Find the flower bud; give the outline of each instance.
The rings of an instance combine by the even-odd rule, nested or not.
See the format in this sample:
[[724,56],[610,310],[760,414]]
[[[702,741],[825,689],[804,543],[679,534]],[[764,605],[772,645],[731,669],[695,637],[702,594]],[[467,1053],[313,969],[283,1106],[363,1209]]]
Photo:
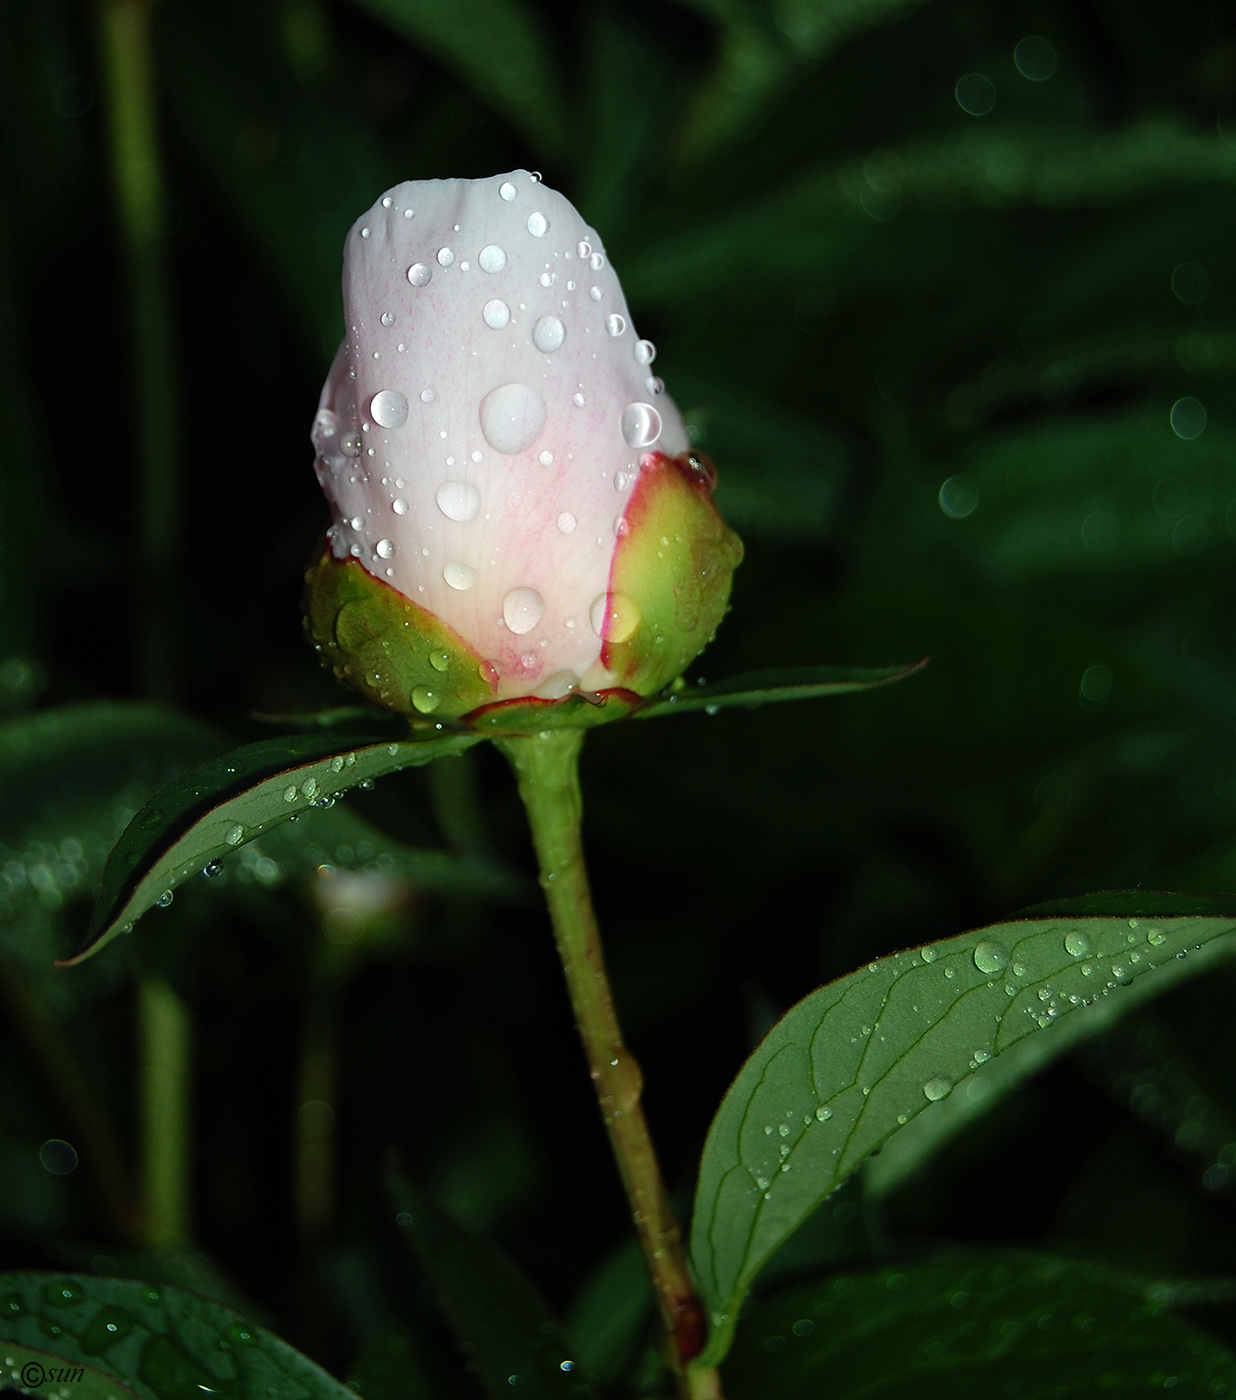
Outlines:
[[[677,676],[709,640],[725,609],[741,544],[715,511],[711,464],[691,451],[681,416],[652,371],[655,348],[635,333],[620,285],[597,236],[565,198],[520,171],[490,179],[407,182],[388,191],[352,228],[345,243],[343,288],[347,332],[325,385],[313,429],[317,475],[334,511],[326,549],[307,574],[306,614],[311,637],[338,675],[387,708],[436,718],[532,718],[538,726],[615,717]],[[578,701],[611,701],[603,715]]]

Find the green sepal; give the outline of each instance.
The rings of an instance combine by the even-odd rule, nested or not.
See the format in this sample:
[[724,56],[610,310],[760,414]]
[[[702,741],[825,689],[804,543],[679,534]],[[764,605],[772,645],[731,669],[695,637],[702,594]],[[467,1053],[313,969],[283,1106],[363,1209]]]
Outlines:
[[588,728],[626,717],[642,703],[642,697],[625,690],[608,690],[587,697],[577,692],[555,700],[527,697],[489,704],[476,713],[464,717],[464,721],[476,734],[497,736],[536,733],[562,728]]
[[419,718],[452,719],[479,708],[494,699],[494,686],[486,677],[485,660],[452,628],[351,559],[339,561],[326,549],[306,573],[304,604],[306,630],[316,649],[338,678],[381,707]]
[[726,610],[734,571],[744,555],[741,540],[723,521],[712,500],[709,479],[689,463],[657,453],[645,458],[625,515],[628,531],[617,543],[609,584],[618,636],[622,634],[623,608],[632,603],[638,610],[638,622],[625,640],[605,639],[601,658],[620,686],[643,696],[653,695],[681,673],[711,639]]

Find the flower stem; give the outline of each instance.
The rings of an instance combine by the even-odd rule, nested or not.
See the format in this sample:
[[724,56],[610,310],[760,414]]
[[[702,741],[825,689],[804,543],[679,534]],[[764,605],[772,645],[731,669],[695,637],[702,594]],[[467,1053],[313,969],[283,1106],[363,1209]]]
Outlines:
[[150,1250],[170,1252],[187,1248],[190,1242],[189,1171],[190,1025],[186,1005],[163,977],[148,972],[138,974],[141,1080],[141,1148],[145,1243]]
[[669,1359],[680,1380],[681,1392],[693,1400],[719,1400],[716,1372],[689,1364],[703,1347],[706,1319],[690,1277],[679,1225],[671,1209],[641,1105],[642,1074],[623,1042],[604,966],[599,932],[592,904],[581,840],[582,803],[577,766],[584,730],[566,729],[497,741],[515,771],[530,826],[559,955],[602,1116],[630,1206],[669,1347]]

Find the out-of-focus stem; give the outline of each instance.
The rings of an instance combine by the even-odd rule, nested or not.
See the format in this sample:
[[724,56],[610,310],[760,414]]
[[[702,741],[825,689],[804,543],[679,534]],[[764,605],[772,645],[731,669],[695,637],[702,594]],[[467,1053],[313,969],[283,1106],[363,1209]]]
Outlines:
[[335,982],[319,971],[308,995],[301,1036],[295,1133],[296,1145],[296,1193],[297,1215],[302,1244],[308,1249],[319,1245],[329,1232],[333,1222],[334,1204],[336,1099],[338,1087]]
[[706,1319],[690,1276],[678,1222],[673,1215],[641,1105],[642,1077],[638,1064],[623,1043],[603,961],[600,937],[591,899],[581,840],[582,801],[578,778],[578,757],[585,731],[568,729],[497,741],[513,766],[528,816],[553,929],[595,1091],[621,1177],[669,1343],[669,1358],[677,1373],[682,1394],[692,1400],[721,1400],[716,1370],[689,1365],[703,1347]]
[[144,1212],[143,1233],[148,1249],[168,1252],[187,1248],[191,1239],[189,1193],[189,1110],[191,1083],[189,1015],[181,998],[162,977],[144,972],[138,978],[141,1079],[141,1151]]
[[164,240],[165,202],[158,139],[151,29],[152,0],[99,0],[101,54],[115,202],[121,239],[128,263],[130,332],[133,346],[137,464],[136,497],[138,528],[138,661],[142,692],[160,698],[172,698],[178,689],[175,638],[175,564],[179,554],[181,517],[177,453],[177,399],[169,274]]

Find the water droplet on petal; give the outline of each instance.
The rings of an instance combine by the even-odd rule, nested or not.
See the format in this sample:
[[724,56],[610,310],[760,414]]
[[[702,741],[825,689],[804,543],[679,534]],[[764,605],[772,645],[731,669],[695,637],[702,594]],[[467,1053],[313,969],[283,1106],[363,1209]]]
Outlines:
[[427,388],[422,390],[419,397],[422,403],[428,404],[434,400],[434,393],[432,389]]
[[375,546],[375,551],[380,558],[387,559],[393,556],[395,549],[393,542],[389,539],[380,539]]
[[503,183],[500,187],[499,192],[502,199],[508,202],[513,201],[516,197],[517,191],[515,185],[508,181]]
[[535,347],[543,353],[552,353],[561,347],[565,338],[565,326],[559,318],[552,316],[540,317],[534,326],[532,336]]
[[634,348],[634,358],[639,365],[647,365],[652,363],[656,356],[656,347],[650,340],[642,339],[636,342]]
[[509,324],[511,314],[508,305],[500,299],[491,299],[485,303],[482,312],[483,320],[488,327],[495,330],[502,330]]
[[1067,953],[1074,957],[1088,957],[1092,950],[1092,944],[1090,938],[1084,933],[1080,931],[1070,931],[1064,937],[1064,946]]
[[592,250],[591,244],[586,241],[580,241],[577,245],[577,252],[579,259],[586,260],[591,256]]
[[389,327],[394,324],[395,318],[394,314],[390,312],[383,312],[380,318],[381,324],[386,327]]
[[427,266],[419,262],[409,267],[407,273],[408,280],[413,286],[418,288],[423,287],[431,281],[433,271]]
[[573,396],[572,401],[575,407],[581,408],[585,406],[585,399],[583,394],[577,392]]
[[476,570],[464,563],[457,561],[450,561],[444,567],[443,576],[447,584],[454,589],[464,591],[474,586],[477,577]]
[[453,250],[448,247],[444,247],[438,250],[436,257],[439,264],[443,267],[449,267],[455,262],[455,255]]
[[633,598],[619,592],[598,595],[590,607],[590,623],[597,636],[614,643],[626,642],[636,631],[642,619],[639,607]]
[[577,521],[574,515],[569,512],[563,512],[558,515],[556,523],[559,531],[565,534],[570,534],[576,529]]
[[658,396],[664,392],[664,382],[659,376],[650,376],[645,382],[645,388],[651,395]]
[[533,630],[542,619],[544,612],[544,601],[537,591],[528,587],[518,587],[508,592],[503,599],[502,607],[503,619],[508,629],[517,635],[523,635]]
[[605,264],[604,256],[598,252],[594,252],[589,259],[589,266],[594,271],[599,271]]
[[540,465],[548,467],[553,464],[554,457],[552,452],[545,450],[540,453],[538,459]]
[[942,1075],[928,1080],[923,1086],[923,1093],[927,1099],[934,1102],[944,1099],[952,1091],[953,1083],[950,1077]]
[[589,289],[589,297],[596,302],[599,302],[602,298],[603,294],[601,288],[597,286],[594,286]]
[[373,419],[381,428],[395,429],[403,426],[408,417],[408,400],[400,391],[387,389],[376,393],[370,401],[370,412]]
[[438,487],[435,497],[436,501],[443,514],[453,521],[464,523],[475,519],[480,512],[482,501],[480,490],[473,483],[458,481],[446,481]]
[[629,446],[636,448],[646,448],[655,443],[661,434],[662,422],[659,412],[652,406],[645,403],[629,403],[623,411],[620,423],[622,434]]
[[359,434],[350,433],[341,440],[340,449],[343,454],[350,457],[357,457],[360,453],[362,444]]
[[392,508],[395,514],[402,516],[408,512],[409,507],[407,501],[402,498],[396,498],[392,503]]
[[545,401],[537,391],[524,384],[515,383],[502,385],[491,391],[482,399],[479,413],[480,425],[485,438],[494,449],[506,455],[518,453],[532,445],[540,435],[544,426],[547,412]]
[[542,212],[538,211],[532,213],[528,218],[526,225],[529,233],[535,237],[542,237],[548,230],[550,226],[546,217]]
[[976,945],[973,954],[973,961],[980,972],[993,973],[1003,970],[1008,963],[1009,955],[1007,949],[996,940],[983,940]]
[[624,317],[616,313],[612,313],[606,318],[605,325],[607,333],[611,336],[616,337],[622,334],[626,328],[626,322]]
[[490,274],[496,274],[504,270],[507,264],[507,256],[503,248],[495,244],[490,244],[483,247],[478,256],[478,262],[483,271]]

